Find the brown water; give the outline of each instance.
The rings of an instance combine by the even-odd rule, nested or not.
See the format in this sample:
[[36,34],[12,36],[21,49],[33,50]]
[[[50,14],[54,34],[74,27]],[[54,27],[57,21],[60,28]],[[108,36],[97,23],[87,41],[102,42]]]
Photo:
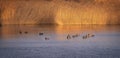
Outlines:
[[[120,26],[118,25],[108,25],[110,26],[102,25],[68,25],[60,26],[42,25],[6,25],[1,27],[0,28],[0,58],[120,58],[120,38]],[[86,38],[82,38],[88,34],[93,35],[95,36],[92,36]]]

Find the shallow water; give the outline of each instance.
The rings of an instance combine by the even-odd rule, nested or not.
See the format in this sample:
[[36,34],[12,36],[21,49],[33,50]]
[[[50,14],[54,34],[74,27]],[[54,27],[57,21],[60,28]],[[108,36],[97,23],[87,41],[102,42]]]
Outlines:
[[[42,25],[38,26],[28,25],[7,25],[0,27],[0,58],[120,58],[120,26],[118,25],[108,25],[110,26],[102,25],[70,25],[60,26]],[[88,38],[84,38],[82,37],[87,35],[88,34],[94,35],[95,36],[86,37]],[[68,36],[69,34],[69,38]],[[76,35],[78,36],[75,36]]]

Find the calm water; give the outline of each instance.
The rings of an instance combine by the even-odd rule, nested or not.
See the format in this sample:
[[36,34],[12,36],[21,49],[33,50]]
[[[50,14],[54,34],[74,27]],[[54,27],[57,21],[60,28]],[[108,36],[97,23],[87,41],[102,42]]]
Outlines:
[[[118,25],[107,26],[101,25],[76,25],[56,26],[52,26],[46,25],[48,26],[43,25],[39,26],[34,26],[28,25],[30,26],[10,25],[6,25],[2,27],[0,27],[0,58],[120,58],[120,26]],[[95,36],[91,36],[84,38],[84,37],[88,35],[88,34],[93,35]]]

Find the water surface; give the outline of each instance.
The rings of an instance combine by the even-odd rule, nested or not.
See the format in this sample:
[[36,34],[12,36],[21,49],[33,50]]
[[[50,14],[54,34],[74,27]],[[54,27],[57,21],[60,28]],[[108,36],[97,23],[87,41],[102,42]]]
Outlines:
[[[118,25],[108,25],[110,26],[102,25],[70,25],[60,26],[42,25],[38,26],[28,25],[7,25],[0,27],[0,58],[120,58],[120,26]],[[84,38],[82,37],[87,36],[85,35],[90,34],[95,36],[91,37]],[[79,35],[75,37],[72,37],[76,35]],[[67,38],[69,34],[69,36],[71,37]]]

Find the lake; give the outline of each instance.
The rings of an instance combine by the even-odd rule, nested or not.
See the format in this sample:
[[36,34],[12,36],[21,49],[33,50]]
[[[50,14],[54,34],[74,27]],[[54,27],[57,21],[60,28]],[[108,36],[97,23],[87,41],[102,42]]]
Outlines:
[[6,25],[1,27],[0,28],[0,58],[120,58],[120,26],[118,25],[65,25],[61,26],[51,25]]

